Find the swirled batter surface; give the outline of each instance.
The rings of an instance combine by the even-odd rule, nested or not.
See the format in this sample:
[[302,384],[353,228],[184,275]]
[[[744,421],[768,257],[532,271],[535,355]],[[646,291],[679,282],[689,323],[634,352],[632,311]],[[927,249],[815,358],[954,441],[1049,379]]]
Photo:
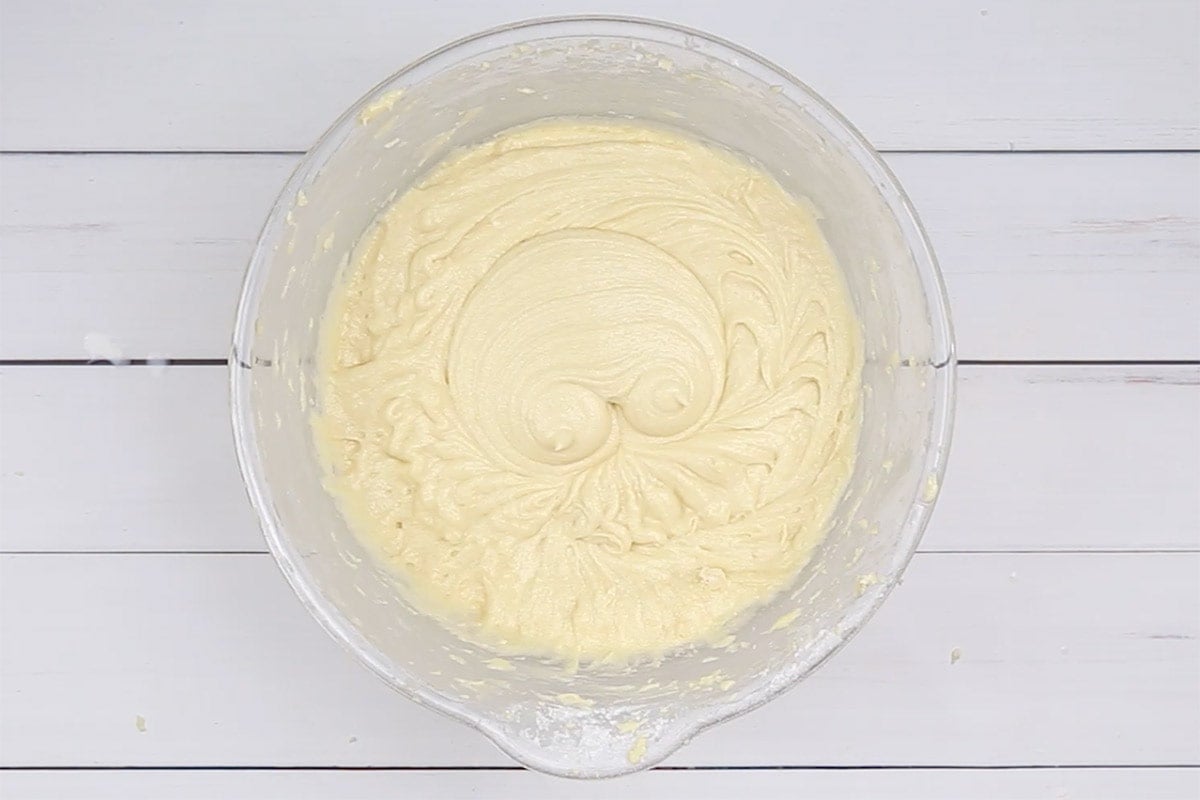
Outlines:
[[738,614],[787,585],[818,542],[852,468],[859,422],[860,332],[836,264],[810,212],[764,173],[732,155],[672,133],[625,124],[557,121],[516,129],[449,159],[387,209],[360,243],[322,324],[321,411],[314,432],[331,465],[330,485],[352,527],[404,576],[417,606],[469,626],[480,638],[515,650],[587,660],[654,652],[719,634]]

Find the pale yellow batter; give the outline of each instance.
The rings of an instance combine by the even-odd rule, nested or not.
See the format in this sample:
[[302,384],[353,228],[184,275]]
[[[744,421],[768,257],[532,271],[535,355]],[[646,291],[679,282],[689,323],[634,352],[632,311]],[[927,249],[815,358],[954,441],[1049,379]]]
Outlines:
[[510,650],[586,660],[655,652],[720,634],[733,617],[787,585],[818,542],[852,468],[859,422],[860,335],[842,278],[810,211],[761,171],[727,153],[672,133],[625,124],[557,120],[514,130],[446,161],[392,205],[360,243],[324,320],[320,383],[323,411],[314,421],[315,435],[331,465],[329,484],[351,526],[406,578],[414,603]]

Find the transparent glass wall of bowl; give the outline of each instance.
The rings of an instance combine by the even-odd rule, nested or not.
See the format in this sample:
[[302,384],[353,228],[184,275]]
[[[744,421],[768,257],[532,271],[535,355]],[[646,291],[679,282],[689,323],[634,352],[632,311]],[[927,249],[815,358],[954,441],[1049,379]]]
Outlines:
[[[314,614],[389,683],[413,697],[473,723],[524,764],[559,774],[610,776],[658,762],[701,728],[760,703],[809,672],[863,622],[898,577],[915,544],[936,491],[952,396],[952,353],[939,280],[919,229],[886,171],[836,115],[797,84],[750,57],[683,31],[625,22],[576,21],[504,31],[458,45],[396,76],[336,124],[301,166],[268,222],[251,268],[236,346],[235,402],[251,493],[260,505],[268,538],[290,580]],[[864,329],[863,424],[856,470],[825,541],[791,588],[739,622],[734,643],[722,648],[702,646],[633,668],[566,670],[559,664],[505,655],[513,670],[497,671],[484,663],[494,655],[410,608],[396,577],[377,566],[350,531],[324,488],[308,422],[320,404],[314,378],[318,330],[326,300],[355,242],[383,207],[449,152],[519,124],[550,116],[615,116],[678,129],[741,153],[771,172],[790,192],[811,202],[842,267]]]

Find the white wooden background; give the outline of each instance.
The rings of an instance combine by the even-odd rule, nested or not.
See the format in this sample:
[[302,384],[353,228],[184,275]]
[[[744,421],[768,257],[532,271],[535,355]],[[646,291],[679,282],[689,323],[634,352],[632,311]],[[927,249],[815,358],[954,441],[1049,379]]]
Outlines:
[[[0,0],[0,798],[421,797],[1085,797],[1186,798],[1200,796],[1200,8],[1196,0],[918,0],[903,3],[677,0],[583,2],[339,0],[91,2]],[[254,236],[286,174],[328,121],[366,89],[410,59],[452,38],[508,19],[601,9],[677,20],[733,38],[786,66],[838,105],[887,156],[927,223],[947,276],[964,361],[955,445],[939,508],[904,583],[861,635],[801,687],[756,712],[701,736],[658,770],[613,782],[573,784],[517,770],[477,733],[400,699],[358,666],[305,615],[267,555],[236,474],[227,422],[224,361],[234,298]],[[134,363],[119,368],[87,362],[115,350]]]

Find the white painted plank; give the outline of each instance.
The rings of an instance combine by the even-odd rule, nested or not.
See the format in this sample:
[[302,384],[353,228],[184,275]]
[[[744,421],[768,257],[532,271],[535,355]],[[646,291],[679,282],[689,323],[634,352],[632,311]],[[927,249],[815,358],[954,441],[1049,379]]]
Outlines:
[[947,282],[961,359],[1139,360],[1200,358],[1200,154],[1176,154],[971,156],[963,154],[942,156],[896,155],[888,158],[925,222]]
[[[798,689],[742,718],[703,734],[669,761],[676,765],[1175,765],[1200,763],[1200,554],[924,554],[916,556],[902,585],[859,637]],[[400,698],[358,665],[308,618],[266,555],[11,555],[0,558],[0,758],[6,766],[130,765],[377,766],[504,765],[505,758],[475,731]]]
[[0,282],[0,356],[7,358],[87,358],[84,336],[103,332],[131,358],[166,354],[178,358],[223,358],[228,351],[237,296],[254,241],[274,199],[296,162],[295,156],[81,157],[0,157]]
[[[1200,351],[1200,154],[894,155],[888,159],[910,191],[928,227],[946,275],[963,359],[1196,359]],[[0,358],[87,358],[84,336],[104,332],[130,357],[215,358],[227,352],[234,303],[253,242],[275,194],[297,159],[292,156],[0,156]]]
[[1200,549],[1200,368],[968,367],[960,368],[959,400],[949,467],[934,516],[921,546],[927,549],[963,550],[1146,549]]
[[[972,5],[950,0],[884,4],[860,0],[839,3],[744,0],[734,9],[720,0],[612,0],[605,11],[670,19],[728,37],[773,59],[829,98],[882,149],[1196,148],[1200,141],[1200,19],[1194,0],[1156,0],[1148,5],[1087,0],[997,0]],[[595,11],[596,5],[582,0],[505,0],[493,3],[465,0],[395,5],[374,0],[240,3],[235,0],[177,0],[171,3],[99,2],[6,2],[0,38],[0,93],[5,97],[0,124],[3,148],[21,150],[306,149],[328,123],[368,88],[410,60],[450,40],[492,25],[532,16]]]
[[[1200,367],[962,367],[958,414],[949,472],[922,548],[930,550],[1200,549]],[[225,369],[220,367],[24,367],[0,367],[0,417],[4,422],[0,462],[0,548],[6,551],[265,550],[241,486],[229,432]]]
[[28,771],[0,773],[0,796],[33,800],[84,798],[91,800],[158,800],[167,796],[176,800],[244,800],[353,798],[357,800],[393,800],[415,796],[427,800],[455,800],[459,798],[559,798],[632,800],[673,797],[703,800],[738,797],[772,800],[839,797],[880,800],[1017,800],[1040,798],[1077,798],[1119,800],[1189,800],[1200,795],[1200,768],[1064,768],[1056,769],[956,770],[813,770],[655,771],[610,781],[574,782],[521,771],[255,771],[251,770],[183,771]]
[[98,367],[4,367],[0,369],[0,549],[41,551],[206,550],[266,550],[235,463],[225,367],[120,368]]

